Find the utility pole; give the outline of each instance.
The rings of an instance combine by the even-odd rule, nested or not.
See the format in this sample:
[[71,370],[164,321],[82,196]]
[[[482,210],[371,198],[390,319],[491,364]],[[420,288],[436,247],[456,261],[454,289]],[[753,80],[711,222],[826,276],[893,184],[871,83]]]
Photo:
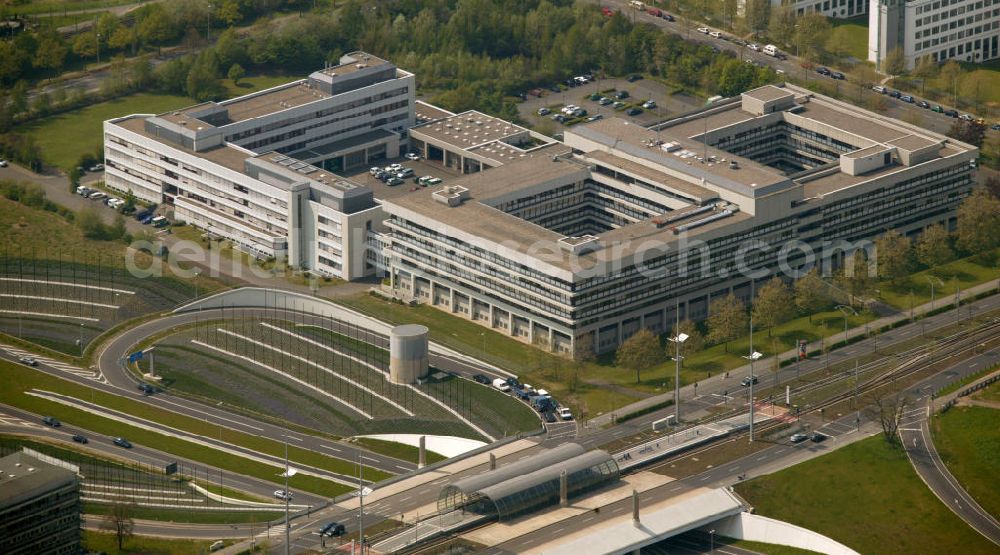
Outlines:
[[675,393],[674,397],[675,407],[675,425],[680,425],[680,376],[681,360],[680,349],[681,345],[689,336],[679,332],[679,299],[675,301],[675,336],[668,339],[675,344]]
[[[755,417],[754,394],[756,377],[754,371],[754,361],[760,358],[762,354],[753,350],[753,313],[751,309],[749,321],[750,332],[749,341],[749,354],[744,357],[750,361],[749,394],[750,411],[749,414],[749,442],[754,442],[754,415]],[[750,299],[752,305],[754,294],[754,285],[753,278],[751,278],[751,294]]]
[[290,494],[288,481],[289,477],[288,448],[287,438],[284,443],[285,457],[285,470],[284,474],[285,480],[285,532],[285,555],[290,555],[290,541],[289,518],[289,500]]

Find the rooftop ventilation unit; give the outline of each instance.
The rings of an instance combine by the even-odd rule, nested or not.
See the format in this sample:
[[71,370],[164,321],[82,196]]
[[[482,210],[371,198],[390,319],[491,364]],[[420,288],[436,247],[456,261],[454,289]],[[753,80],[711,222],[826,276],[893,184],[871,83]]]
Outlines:
[[599,249],[601,245],[597,236],[587,234],[580,236],[569,236],[561,238],[557,242],[560,248],[576,255],[582,254]]
[[432,198],[438,202],[453,207],[461,205],[465,200],[469,198],[469,190],[465,187],[455,185],[451,185],[443,188],[432,193]]
[[737,170],[740,168],[739,163],[735,160],[730,160],[729,165],[729,169],[733,170]]

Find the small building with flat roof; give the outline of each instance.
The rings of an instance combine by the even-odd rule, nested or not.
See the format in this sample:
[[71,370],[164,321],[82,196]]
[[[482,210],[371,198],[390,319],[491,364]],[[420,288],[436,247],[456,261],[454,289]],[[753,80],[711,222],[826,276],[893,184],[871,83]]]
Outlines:
[[71,470],[46,462],[22,452],[17,452],[0,459],[0,553],[7,555],[76,554],[81,552],[81,518],[80,483],[77,474]]

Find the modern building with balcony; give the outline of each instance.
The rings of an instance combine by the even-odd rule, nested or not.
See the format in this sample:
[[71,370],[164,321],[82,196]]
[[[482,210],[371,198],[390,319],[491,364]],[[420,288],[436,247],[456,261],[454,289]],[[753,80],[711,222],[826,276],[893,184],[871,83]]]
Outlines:
[[957,205],[971,192],[977,148],[795,86],[764,86],[648,129],[617,117],[567,128],[563,145],[549,146],[535,156],[515,157],[496,167],[448,181],[447,186],[384,200],[390,281],[397,295],[423,302],[528,342],[565,353],[612,350],[642,327],[663,334],[678,318],[705,319],[711,300],[731,292],[746,301],[751,297],[751,283],[777,274],[790,276],[818,262],[828,270],[841,264],[846,254],[893,227],[912,237],[933,222],[951,223]]

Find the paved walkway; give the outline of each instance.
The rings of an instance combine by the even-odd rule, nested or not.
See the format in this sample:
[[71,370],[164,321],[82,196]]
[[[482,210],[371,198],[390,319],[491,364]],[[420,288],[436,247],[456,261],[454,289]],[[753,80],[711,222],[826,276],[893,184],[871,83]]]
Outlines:
[[[599,428],[609,424],[621,417],[673,399],[674,391],[670,391],[640,400],[611,412],[594,417],[586,424],[590,428]],[[698,395],[698,388],[701,387],[703,396],[709,390],[722,390],[722,385],[726,383],[727,376],[746,376],[750,374],[750,365],[745,365],[715,374],[711,378],[681,387],[681,399],[689,399]],[[909,311],[879,318],[864,325],[849,329],[846,333],[840,332],[827,337],[825,342],[831,344],[843,342],[847,336],[851,338],[866,334],[868,330],[880,329],[907,319],[909,315]],[[998,282],[992,280],[961,291],[961,299],[970,299],[982,293],[998,289]],[[953,305],[953,295],[947,300],[940,298],[933,303],[927,303],[913,308],[912,312],[914,316],[923,315],[935,308]],[[755,372],[764,381],[762,370],[772,365],[771,356],[767,361],[763,360],[756,365]],[[797,357],[797,350],[793,349],[778,354],[778,358],[783,360]],[[811,342],[807,346],[807,353],[823,348],[824,340]],[[738,390],[734,385],[732,391]]]
[[[958,396],[959,392],[954,392],[937,399],[928,398],[926,406],[918,406],[906,412],[900,420],[899,438],[914,469],[931,491],[951,510],[971,527],[1000,547],[1000,522],[978,504],[951,473],[943,462],[933,442],[929,427],[930,417],[934,412],[934,406],[941,407]],[[979,360],[973,359],[974,363],[985,365],[993,363],[991,358],[979,357]],[[1000,372],[996,371],[968,385],[971,387],[992,377]]]

